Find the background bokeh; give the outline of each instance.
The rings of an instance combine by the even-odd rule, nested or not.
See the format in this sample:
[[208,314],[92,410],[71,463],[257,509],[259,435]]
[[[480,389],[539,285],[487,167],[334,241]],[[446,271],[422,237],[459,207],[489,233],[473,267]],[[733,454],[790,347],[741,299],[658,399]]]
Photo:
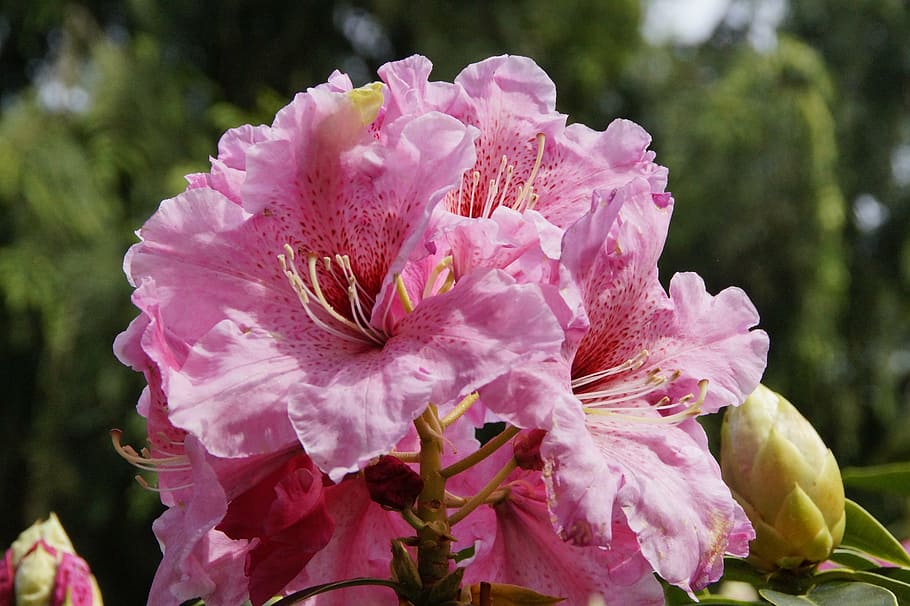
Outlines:
[[[1,0],[0,5],[0,510],[0,549],[35,519],[55,509],[96,572],[109,604],[142,604],[160,555],[149,525],[161,510],[156,496],[132,482],[133,469],[110,448],[108,429],[122,426],[133,444],[142,443],[143,428],[133,409],[142,381],[113,358],[110,344],[134,315],[120,262],[137,229],[161,200],[182,191],[184,174],[205,169],[222,130],[244,123],[265,123],[295,92],[323,81],[335,67],[349,72],[357,85],[369,81],[380,63],[419,52],[433,59],[437,79],[450,79],[466,64],[496,53],[530,54],[558,84],[558,109],[598,129],[618,115],[636,120],[652,134],[659,162],[669,167],[677,207],[661,271],[697,270],[714,292],[733,283],[749,291],[773,340],[765,383],[784,393],[811,419],[844,465],[910,460],[910,10],[902,0],[722,0],[707,2],[616,0],[464,0],[456,3],[377,0],[366,2],[291,1]],[[901,536],[910,535],[907,501],[856,494]],[[694,11],[712,5],[709,16]]]

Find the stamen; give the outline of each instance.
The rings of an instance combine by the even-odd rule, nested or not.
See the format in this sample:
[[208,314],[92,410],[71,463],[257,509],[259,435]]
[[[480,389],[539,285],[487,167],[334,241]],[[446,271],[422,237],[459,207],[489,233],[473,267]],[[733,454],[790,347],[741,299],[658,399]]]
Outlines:
[[165,488],[150,485],[145,478],[137,474],[133,479],[144,489],[153,492],[159,493],[176,491],[192,487],[194,483],[190,482],[177,486]]
[[[506,169],[508,165],[508,160],[506,156],[502,156],[500,166],[494,179],[490,180],[486,199],[482,210],[481,217],[488,218],[491,216],[495,197],[499,190],[499,184],[503,173]],[[503,197],[505,194],[505,188],[503,188]]]
[[520,189],[515,201],[512,206],[513,209],[520,212],[527,209],[527,206],[522,207],[522,205],[532,192],[533,184],[534,180],[541,165],[545,146],[545,142],[546,136],[542,133],[538,133],[536,137],[538,148],[536,159],[528,179],[524,186]]
[[396,291],[406,312],[410,313],[414,310],[414,306],[407,292],[406,287],[402,278],[399,274],[395,274],[395,279]]
[[471,174],[471,191],[464,209],[465,184],[463,179],[457,191],[457,203],[453,204],[450,210],[469,217],[490,218],[496,206],[505,205],[521,213],[536,206],[539,196],[534,192],[533,185],[542,163],[545,148],[546,136],[542,133],[538,133],[535,138],[537,145],[536,157],[526,182],[519,186],[512,201],[508,202],[516,172],[516,165],[509,162],[508,156],[503,155],[495,175],[486,182],[487,190],[483,202],[477,200],[477,190],[483,176],[480,171],[474,170]]
[[[371,325],[362,297],[372,299],[358,282],[351,266],[350,259],[347,255],[335,255],[334,262],[341,270],[341,277],[335,273],[331,258],[324,256],[322,260],[327,272],[348,295],[352,320],[347,318],[338,312],[327,299],[320,285],[317,270],[317,256],[310,254],[307,258],[309,285],[302,278],[295,262],[295,250],[288,244],[284,244],[285,253],[277,256],[281,268],[289,282],[308,317],[316,326],[337,337],[350,342],[383,344],[387,338],[385,334]],[[320,309],[329,316],[328,320],[320,318],[311,305],[314,301]],[[330,324],[330,319],[348,331],[342,330]]]
[[631,370],[636,370],[642,366],[650,355],[647,350],[641,350],[638,354],[619,365],[611,368],[594,373],[572,380],[571,384],[574,389],[599,381],[605,378]]
[[433,269],[427,279],[422,295],[422,300],[430,297],[434,292],[440,274],[444,271],[449,271],[440,289],[436,290],[436,294],[440,294],[448,291],[454,283],[454,274],[452,270],[453,262],[453,258],[451,255],[443,258]]
[[472,174],[472,187],[470,199],[470,204],[468,216],[469,218],[474,217],[474,203],[476,195],[477,188],[479,184],[481,179],[481,175],[479,171],[475,170]]
[[584,407],[585,413],[594,415],[607,416],[628,421],[645,424],[676,424],[701,414],[708,387],[708,380],[702,380],[698,382],[699,390],[699,396],[694,402],[675,414],[664,416],[651,416],[631,414],[625,414],[617,410],[638,410],[645,413],[655,409],[661,410],[682,405],[692,400],[694,396],[690,394],[671,404],[669,398],[663,398],[659,406],[634,409],[626,408],[613,409],[609,408],[596,408]]
[[114,449],[123,458],[137,468],[152,472],[169,471],[187,471],[191,469],[188,457],[184,455],[176,455],[164,457],[151,457],[148,449],[143,448],[141,454],[136,452],[130,445],[121,445],[122,431],[113,428],[110,433]]
[[681,370],[674,371],[669,377],[661,373],[660,369],[653,369],[649,374],[643,385],[631,389],[625,386],[582,393],[576,393],[576,397],[583,401],[596,400],[596,403],[587,404],[588,406],[601,405],[610,405],[640,398],[654,391],[663,385],[673,381],[681,375]]
[[476,392],[472,392],[460,401],[445,417],[439,421],[444,429],[448,427],[466,413],[479,399],[479,394]]

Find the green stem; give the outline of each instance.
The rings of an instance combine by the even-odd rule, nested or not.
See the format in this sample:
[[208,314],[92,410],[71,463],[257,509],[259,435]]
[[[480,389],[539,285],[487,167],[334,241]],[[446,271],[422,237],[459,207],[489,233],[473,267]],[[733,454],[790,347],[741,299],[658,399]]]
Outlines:
[[445,478],[451,477],[468,469],[491,455],[521,431],[518,427],[510,426],[490,440],[476,451],[440,471],[441,475]]
[[418,498],[417,516],[426,523],[422,528],[417,529],[418,543],[417,564],[420,577],[424,587],[430,587],[448,574],[449,570],[451,537],[445,502],[445,488],[446,478],[440,473],[443,448],[442,436],[438,430],[439,422],[435,407],[430,404],[424,413],[414,421],[420,440],[420,474],[425,486]]
[[484,503],[488,496],[493,493],[513,470],[517,468],[517,462],[514,457],[490,480],[487,485],[467,501],[465,505],[453,513],[448,519],[449,526],[452,526],[463,519],[479,506]]

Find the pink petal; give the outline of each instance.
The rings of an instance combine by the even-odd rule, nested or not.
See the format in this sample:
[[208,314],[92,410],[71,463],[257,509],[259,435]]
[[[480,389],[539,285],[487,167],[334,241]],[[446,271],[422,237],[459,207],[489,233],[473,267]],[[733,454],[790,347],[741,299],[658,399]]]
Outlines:
[[719,467],[702,440],[693,440],[690,432],[702,431],[691,419],[687,428],[661,423],[655,413],[654,423],[625,421],[607,416],[589,416],[586,424],[591,437],[590,444],[576,431],[553,430],[545,440],[542,452],[549,465],[550,492],[556,504],[554,509],[562,533],[577,543],[614,546],[617,521],[634,533],[643,555],[663,579],[690,592],[702,588],[721,576],[725,551],[741,552],[743,541],[751,531],[720,475]]
[[[163,556],[150,589],[148,606],[170,606],[185,600],[202,596],[212,606],[225,606],[238,603],[247,595],[247,583],[243,575],[246,541],[223,541],[213,529],[227,511],[227,499],[211,466],[206,463],[204,453],[192,437],[187,437],[186,448],[193,465],[194,494],[192,498],[175,507],[171,507],[154,522],[153,528],[162,548]],[[215,582],[216,575],[226,582]]]
[[216,190],[235,203],[242,204],[241,191],[245,180],[246,160],[246,152],[254,145],[270,138],[270,129],[265,126],[243,126],[226,131],[219,141],[217,158],[211,158],[212,171],[208,174],[189,175],[190,188],[206,187]]
[[466,583],[485,581],[521,585],[543,594],[566,598],[566,604],[585,605],[592,596],[603,596],[610,604],[663,605],[663,590],[650,573],[650,567],[637,553],[625,554],[595,547],[574,546],[563,541],[553,530],[547,507],[547,499],[538,475],[533,472],[517,472],[513,479],[509,499],[495,506],[495,528],[490,528],[489,536],[495,536],[466,570]]
[[764,371],[769,345],[768,335],[763,330],[751,330],[759,321],[758,313],[747,295],[739,288],[728,288],[713,296],[708,293],[701,278],[692,272],[674,275],[670,283],[670,299],[676,311],[671,336],[653,350],[653,362],[669,368],[677,367],[684,370],[684,379],[672,383],[668,392],[672,398],[684,393],[697,393],[696,382],[701,379],[709,380],[708,392],[703,408],[704,412],[715,412],[724,406],[740,404],[757,386]]
[[324,378],[294,384],[290,390],[290,414],[301,443],[316,463],[335,481],[365,465],[371,458],[388,452],[408,431],[411,421],[422,412],[428,402],[446,404],[484,386],[526,361],[555,356],[562,350],[563,332],[536,286],[518,284],[501,272],[492,271],[465,276],[451,291],[426,299],[399,323],[394,336],[381,348],[358,355],[324,358]]
[[453,83],[441,82],[429,82],[429,75],[432,69],[432,64],[426,57],[415,55],[406,59],[385,64],[379,68],[378,73],[387,86],[386,109],[385,120],[392,120],[404,115],[439,111],[458,117],[456,113],[452,113],[460,99],[461,91]]
[[[398,512],[387,512],[371,500],[364,482],[358,478],[346,480],[325,490],[327,508],[336,525],[336,530],[327,546],[313,557],[290,586],[288,590],[297,590],[314,585],[360,577],[388,578],[391,553],[390,548],[392,538],[413,535],[413,529],[404,522]],[[394,606],[399,603],[393,591],[384,587],[362,587],[345,589],[322,594],[306,602],[308,606],[348,606],[352,604],[367,606]]]

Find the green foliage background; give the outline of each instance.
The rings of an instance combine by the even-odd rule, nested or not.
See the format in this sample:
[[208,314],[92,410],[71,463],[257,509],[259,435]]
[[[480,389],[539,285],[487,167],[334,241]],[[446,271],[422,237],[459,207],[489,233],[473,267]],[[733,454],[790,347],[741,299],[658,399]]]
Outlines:
[[[844,466],[910,459],[910,9],[900,0],[801,0],[790,4],[774,47],[757,50],[748,42],[749,23],[723,22],[708,41],[698,46],[650,45],[641,38],[639,1],[466,0],[458,3],[280,1],[276,0],[207,2],[4,0],[0,8],[0,396],[0,544],[7,544],[34,519],[55,509],[97,574],[109,604],[142,604],[160,555],[149,525],[160,509],[156,497],[132,483],[133,470],[109,447],[108,428],[125,427],[132,443],[142,443],[142,426],[132,409],[142,382],[112,357],[111,342],[134,315],[120,263],[134,232],[162,200],[182,190],[184,174],[205,169],[222,130],[246,122],[263,123],[298,90],[320,82],[337,66],[365,83],[382,62],[420,52],[434,60],[438,79],[451,79],[466,63],[503,52],[532,55],[558,84],[560,110],[599,129],[618,116],[633,118],[652,133],[659,161],[669,167],[677,208],[661,271],[697,270],[714,292],[733,283],[749,291],[773,340],[766,383],[787,395],[813,421]],[[899,534],[909,535],[906,500],[872,502]],[[759,0],[737,0],[742,10],[758,10]],[[878,210],[878,224],[861,220],[869,209]]]

